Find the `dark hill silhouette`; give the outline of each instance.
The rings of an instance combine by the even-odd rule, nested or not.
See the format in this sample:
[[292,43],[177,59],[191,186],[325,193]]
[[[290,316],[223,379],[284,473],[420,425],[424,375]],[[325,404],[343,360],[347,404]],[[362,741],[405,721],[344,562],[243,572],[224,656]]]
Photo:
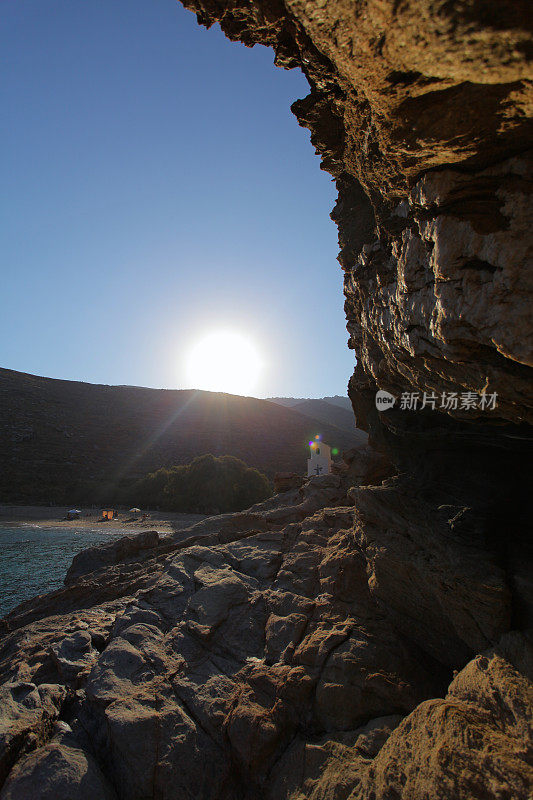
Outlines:
[[340,429],[354,434],[362,445],[367,443],[368,438],[366,433],[356,428],[353,411],[324,399],[310,399],[298,403],[292,406],[291,409],[316,420],[320,420],[324,424],[334,425]]
[[320,398],[331,405],[338,406],[349,411],[352,415],[353,411],[352,406],[350,399],[346,396],[334,395],[336,396],[328,396]]
[[304,402],[310,398],[303,398],[281,397],[270,397],[266,399],[270,400],[269,401],[288,408],[292,408],[299,403]]
[[359,444],[356,435],[265,400],[226,394],[191,390],[160,390],[137,387],[97,385],[79,382],[58,380],[0,369],[0,502],[71,503],[117,501],[133,481],[162,466],[184,464],[201,454],[232,455],[272,477],[276,471],[294,471],[303,474],[306,466],[307,442],[317,433],[322,433],[325,441],[341,450]]
[[358,443],[362,445],[366,444],[368,440],[367,433],[356,428],[353,410],[349,398],[338,395],[319,398],[304,398],[274,397],[268,398],[269,401],[286,408],[290,408],[325,424],[333,425],[356,436]]
[[294,408],[300,404],[310,401],[322,401],[330,405],[343,408],[351,413],[353,419],[353,414],[351,402],[347,396],[336,395],[334,396],[327,396],[320,398],[304,398],[282,397],[269,397],[268,400],[282,406]]

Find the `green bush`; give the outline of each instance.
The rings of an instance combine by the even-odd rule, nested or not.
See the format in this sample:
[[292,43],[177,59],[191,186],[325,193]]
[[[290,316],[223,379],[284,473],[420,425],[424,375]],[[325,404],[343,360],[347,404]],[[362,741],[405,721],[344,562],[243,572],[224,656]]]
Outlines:
[[251,468],[239,459],[232,456],[215,457],[211,453],[195,458],[190,464],[161,469],[149,474],[135,484],[133,494],[136,504],[145,507],[158,507],[169,510],[187,513],[218,513],[240,511],[271,496],[272,488],[267,477],[256,469]]

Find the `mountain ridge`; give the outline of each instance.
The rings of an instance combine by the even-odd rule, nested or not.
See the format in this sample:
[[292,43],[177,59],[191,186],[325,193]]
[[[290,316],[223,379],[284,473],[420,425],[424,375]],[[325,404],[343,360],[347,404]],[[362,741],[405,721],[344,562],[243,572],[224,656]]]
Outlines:
[[179,390],[107,385],[54,379],[0,368],[0,496],[6,502],[116,502],[125,486],[159,467],[188,463],[195,456],[210,452],[214,455],[233,455],[266,473],[270,478],[278,471],[305,472],[308,439],[320,432],[328,443],[341,450],[356,446],[360,443],[356,434],[262,399],[189,389]]

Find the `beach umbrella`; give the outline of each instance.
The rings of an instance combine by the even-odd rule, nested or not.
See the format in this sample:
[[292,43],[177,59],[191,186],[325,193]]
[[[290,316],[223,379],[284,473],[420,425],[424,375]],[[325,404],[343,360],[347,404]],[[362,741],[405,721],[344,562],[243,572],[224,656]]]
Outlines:
[[137,507],[132,507],[134,508],[130,508],[129,511],[131,513],[137,513],[141,511],[141,509]]

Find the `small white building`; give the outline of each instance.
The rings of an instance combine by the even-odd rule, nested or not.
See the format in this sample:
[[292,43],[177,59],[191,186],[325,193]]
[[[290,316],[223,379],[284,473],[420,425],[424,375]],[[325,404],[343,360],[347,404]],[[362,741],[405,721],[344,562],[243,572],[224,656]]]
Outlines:
[[310,443],[310,457],[307,461],[307,473],[308,477],[320,475],[325,475],[331,472],[331,466],[332,462],[331,455],[331,448],[322,442],[317,440]]

